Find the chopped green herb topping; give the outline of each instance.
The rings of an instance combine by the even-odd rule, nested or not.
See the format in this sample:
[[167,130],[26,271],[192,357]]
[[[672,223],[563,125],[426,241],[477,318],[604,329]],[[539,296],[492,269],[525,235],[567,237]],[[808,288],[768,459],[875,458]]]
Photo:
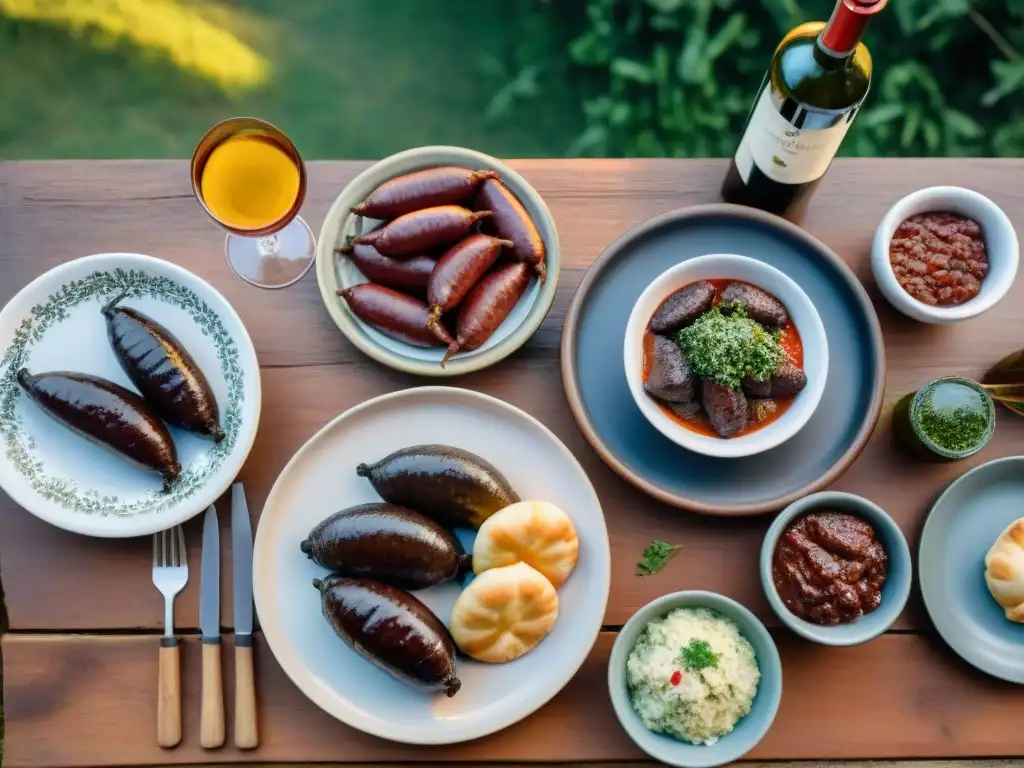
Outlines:
[[[943,404],[936,402],[938,392],[936,387],[925,393],[918,407],[916,415],[919,428],[935,445],[952,453],[963,453],[971,450],[984,440],[990,426],[990,413],[979,395],[964,385],[952,384],[942,388]],[[950,390],[956,397],[950,397]]]
[[707,641],[700,639],[694,639],[686,646],[682,648],[680,662],[687,670],[694,671],[710,667],[717,668],[719,659],[719,655],[714,652]]
[[642,558],[637,565],[636,575],[641,576],[652,575],[661,570],[679,549],[681,545],[672,545],[660,540],[653,540],[643,552]]
[[768,331],[761,325],[748,317],[742,306],[737,306],[728,314],[723,314],[717,306],[705,313],[692,324],[679,332],[677,342],[698,376],[731,388],[737,388],[745,378],[761,381],[771,378],[787,356],[780,343],[780,331]]

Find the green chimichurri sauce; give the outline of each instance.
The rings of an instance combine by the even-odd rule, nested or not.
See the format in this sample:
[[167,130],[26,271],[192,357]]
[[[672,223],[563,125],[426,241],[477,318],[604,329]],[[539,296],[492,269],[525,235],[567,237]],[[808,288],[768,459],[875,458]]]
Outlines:
[[677,342],[698,376],[735,389],[745,377],[757,381],[764,381],[771,378],[779,367],[788,357],[781,345],[779,331],[770,331],[747,316],[741,305],[728,314],[715,307],[701,315],[693,324],[678,332]]
[[975,383],[969,380],[951,377],[937,380],[925,386],[914,396],[909,408],[909,422],[917,439],[930,451],[946,458],[963,458],[980,450],[990,440],[994,427],[994,407],[990,397]]

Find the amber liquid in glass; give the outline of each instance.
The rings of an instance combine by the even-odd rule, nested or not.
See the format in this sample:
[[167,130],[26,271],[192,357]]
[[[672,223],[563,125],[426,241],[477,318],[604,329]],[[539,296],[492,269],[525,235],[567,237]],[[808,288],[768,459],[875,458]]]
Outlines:
[[292,212],[300,193],[300,168],[294,157],[268,133],[258,130],[243,130],[228,137],[212,149],[201,170],[199,185],[202,198],[211,215],[228,228],[241,231],[259,231],[271,229]]

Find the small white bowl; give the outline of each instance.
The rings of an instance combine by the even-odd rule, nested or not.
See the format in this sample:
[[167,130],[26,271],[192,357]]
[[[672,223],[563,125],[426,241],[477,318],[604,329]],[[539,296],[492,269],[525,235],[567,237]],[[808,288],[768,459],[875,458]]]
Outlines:
[[[662,273],[641,294],[629,316],[624,343],[624,364],[628,386],[637,405],[649,422],[666,437],[682,447],[704,455],[727,458],[749,456],[775,448],[796,434],[809,420],[819,403],[825,388],[828,371],[828,348],[824,327],[817,311],[805,292],[789,277],[777,269],[753,258],[731,254],[710,254],[689,259]],[[761,288],[778,298],[786,308],[800,336],[804,352],[804,368],[808,382],[787,411],[777,420],[750,434],[728,439],[701,435],[674,422],[645,390],[643,378],[643,337],[649,321],[656,309],[670,294],[687,285],[706,279],[730,279],[743,281]]]
[[[873,242],[871,263],[876,282],[883,294],[894,307],[907,316],[924,323],[941,324],[956,322],[980,315],[995,306],[1010,290],[1016,275],[1019,259],[1019,248],[1017,235],[1008,217],[992,200],[972,190],[951,186],[937,186],[919,190],[904,197],[893,205],[878,225]],[[957,213],[977,221],[981,227],[990,267],[977,296],[961,305],[943,307],[927,305],[911,296],[899,285],[891,267],[889,249],[892,236],[899,224],[913,215],[938,211]]]

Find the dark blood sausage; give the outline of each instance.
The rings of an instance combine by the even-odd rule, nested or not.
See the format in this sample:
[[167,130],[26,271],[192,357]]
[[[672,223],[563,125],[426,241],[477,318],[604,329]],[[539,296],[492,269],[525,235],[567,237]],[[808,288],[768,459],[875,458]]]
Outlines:
[[123,297],[122,293],[101,309],[106,321],[109,341],[123,370],[156,414],[166,422],[197,434],[212,437],[218,442],[226,436],[219,423],[219,409],[207,379],[192,357],[169,330],[141,312],[116,305]]
[[382,255],[371,244],[359,244],[338,248],[337,252],[347,255],[364,276],[373,282],[408,293],[425,297],[431,273],[436,263],[435,259],[425,255],[419,255],[404,259],[396,259]]
[[340,638],[356,652],[382,670],[408,685],[427,692],[442,691],[449,697],[454,696],[461,687],[455,668],[455,645],[447,629],[425,605],[412,595],[399,589],[374,580],[336,577],[313,579],[313,585],[320,591],[323,614]]
[[350,209],[355,214],[377,219],[390,220],[411,212],[432,207],[462,203],[471,199],[485,179],[498,179],[498,173],[494,171],[476,171],[454,166],[443,166],[409,173],[392,179],[382,184],[362,203]]
[[691,324],[702,314],[712,308],[715,297],[715,288],[710,282],[700,281],[686,286],[672,294],[660,304],[649,322],[649,329],[656,334],[668,334],[673,333]]
[[432,519],[405,507],[384,502],[373,502],[354,506],[331,515],[316,526],[299,546],[304,554],[336,575],[376,579],[403,589],[415,590],[453,579],[470,566],[472,557],[465,553],[456,538]]
[[514,247],[512,242],[480,234],[473,234],[448,249],[438,261],[430,277],[427,296],[431,317],[435,319],[455,308],[471,290],[497,259],[501,249]]
[[530,265],[543,283],[546,279],[545,250],[544,242],[534,222],[522,204],[506,186],[496,179],[489,179],[484,182],[476,199],[475,208],[479,211],[485,210],[493,212],[493,218],[485,224],[488,230],[492,230],[500,237],[514,242],[512,253],[517,260]]
[[363,283],[336,292],[346,301],[349,307],[358,317],[389,336],[419,347],[430,347],[454,343],[450,334],[440,322],[434,323],[433,330],[428,326],[429,313],[426,303],[376,283]]
[[747,401],[741,389],[732,389],[705,378],[702,382],[702,400],[711,425],[720,436],[727,438],[732,436],[743,430],[747,426],[749,414]]
[[142,467],[163,475],[165,486],[180,475],[181,468],[172,439],[167,429],[140,396],[121,386],[101,378],[83,374],[59,371],[33,375],[23,368],[15,374],[18,382],[31,399],[47,414],[70,429]]
[[748,317],[765,326],[775,328],[780,328],[788,322],[788,315],[784,306],[775,298],[761,289],[749,284],[735,282],[729,284],[723,291],[720,298],[720,306],[727,308],[738,304],[743,305]]
[[372,464],[360,463],[355,470],[360,477],[366,477],[380,497],[393,504],[412,507],[447,527],[467,527],[478,529],[486,519],[500,510],[521,500],[500,471],[480,456],[452,446],[437,444],[411,446],[394,452]]
[[697,378],[690,364],[683,355],[678,345],[667,337],[655,335],[653,341],[653,352],[649,376],[644,385],[647,392],[657,399],[672,403],[686,403],[695,399]]
[[418,210],[404,215],[388,223],[375,239],[368,239],[369,235],[361,235],[353,240],[353,244],[365,244],[370,241],[381,254],[392,257],[407,257],[423,253],[436,247],[452,243],[466,236],[478,221],[492,215],[489,211],[472,212],[460,206],[449,205]]
[[525,292],[530,278],[530,269],[525,263],[517,262],[501,266],[482,280],[472,291],[462,304],[458,315],[456,340],[449,346],[442,360],[443,367],[451,355],[462,349],[473,350],[483,345],[505,319]]
[[792,396],[798,393],[806,386],[807,380],[806,374],[794,364],[786,362],[779,367],[773,377],[765,381],[744,380],[741,385],[748,396],[758,398],[775,398]]

